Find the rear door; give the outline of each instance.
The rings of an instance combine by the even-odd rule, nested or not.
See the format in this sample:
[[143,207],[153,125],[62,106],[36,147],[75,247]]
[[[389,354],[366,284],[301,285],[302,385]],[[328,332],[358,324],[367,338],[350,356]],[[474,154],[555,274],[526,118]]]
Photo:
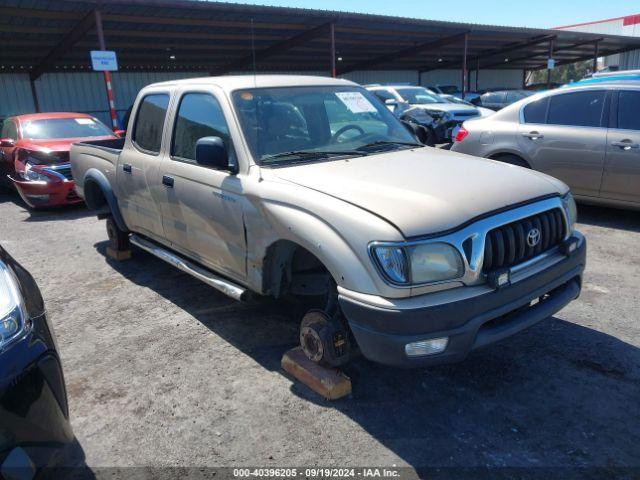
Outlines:
[[529,103],[522,109],[521,122],[519,128],[518,145],[533,168],[558,178],[568,184],[576,194],[586,196],[598,196],[603,173],[607,132],[604,105],[607,96],[605,90],[589,90],[579,92],[561,93]]
[[246,276],[246,246],[244,230],[243,205],[247,200],[243,193],[242,177],[231,171],[219,170],[197,164],[195,160],[195,146],[200,137],[215,136],[222,138],[229,153],[231,163],[237,167],[237,160],[225,113],[223,97],[212,92],[185,90],[178,100],[173,122],[169,154],[163,159],[162,172],[163,191],[161,203],[165,235],[175,249],[186,254],[200,263],[237,280],[243,280]]
[[170,100],[170,92],[160,91],[147,93],[136,105],[132,131],[128,135],[127,142],[119,158],[117,169],[118,198],[121,205],[122,213],[128,226],[138,232],[159,240],[164,237],[160,209],[157,198],[162,188],[160,171],[161,153],[165,148],[162,142]]
[[640,90],[622,90],[614,93],[614,98],[610,126],[607,136],[606,159],[600,195],[605,198],[634,202],[640,202]]

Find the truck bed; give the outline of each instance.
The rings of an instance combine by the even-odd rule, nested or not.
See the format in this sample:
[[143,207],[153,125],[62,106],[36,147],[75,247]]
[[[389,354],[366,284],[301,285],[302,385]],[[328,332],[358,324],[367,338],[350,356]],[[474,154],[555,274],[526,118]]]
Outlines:
[[76,184],[76,190],[79,195],[84,198],[84,180],[86,173],[89,169],[97,169],[105,175],[111,185],[115,185],[115,176],[119,155],[124,146],[125,138],[112,139],[81,142],[73,144],[70,151],[70,159],[72,174]]

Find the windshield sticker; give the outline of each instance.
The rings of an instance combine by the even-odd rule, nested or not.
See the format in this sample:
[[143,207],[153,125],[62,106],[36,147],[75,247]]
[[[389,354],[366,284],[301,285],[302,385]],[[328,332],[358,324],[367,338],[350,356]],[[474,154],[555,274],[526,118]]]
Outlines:
[[360,92],[336,92],[335,94],[345,105],[352,113],[356,113],[377,112],[376,107]]
[[83,125],[93,125],[93,120],[88,118],[76,118],[74,119],[78,124]]

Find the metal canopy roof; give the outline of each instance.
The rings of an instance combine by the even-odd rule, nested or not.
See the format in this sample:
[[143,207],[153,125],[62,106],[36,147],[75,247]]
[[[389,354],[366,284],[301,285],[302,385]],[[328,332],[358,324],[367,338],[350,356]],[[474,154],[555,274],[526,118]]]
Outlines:
[[186,0],[0,0],[0,71],[29,71],[34,78],[47,71],[90,70],[89,50],[98,49],[95,9],[100,10],[107,49],[117,51],[120,70],[203,70],[214,74],[252,69],[252,42],[255,48],[256,68],[260,71],[327,71],[330,63],[330,24],[334,26],[338,74],[356,70],[413,70],[424,71],[461,67],[464,36],[468,39],[468,68],[495,69],[545,69],[550,40],[554,42],[554,57],[557,65],[593,58],[595,53],[604,56],[640,48],[640,38],[563,31],[456,23],[374,15]]

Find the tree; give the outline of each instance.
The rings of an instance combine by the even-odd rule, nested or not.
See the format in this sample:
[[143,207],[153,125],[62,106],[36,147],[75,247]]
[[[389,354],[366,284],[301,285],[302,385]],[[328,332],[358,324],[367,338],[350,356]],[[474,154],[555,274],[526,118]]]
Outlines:
[[[564,84],[579,80],[589,73],[591,73],[593,64],[591,60],[588,60],[559,66],[553,69],[551,73],[551,83],[557,83]],[[530,81],[533,83],[546,83],[547,79],[547,69],[534,71]]]

